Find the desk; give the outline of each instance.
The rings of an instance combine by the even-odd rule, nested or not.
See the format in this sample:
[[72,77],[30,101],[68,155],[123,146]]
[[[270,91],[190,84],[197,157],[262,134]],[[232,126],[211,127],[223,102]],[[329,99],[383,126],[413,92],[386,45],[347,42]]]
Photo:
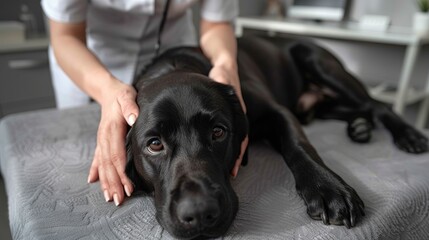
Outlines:
[[295,22],[283,20],[269,19],[261,17],[238,17],[235,23],[236,36],[242,36],[244,28],[267,31],[273,33],[285,33],[303,36],[345,40],[358,41],[406,46],[406,51],[398,85],[398,90],[394,96],[390,96],[383,93],[381,86],[370,90],[371,94],[377,98],[393,103],[393,108],[398,114],[402,114],[406,105],[420,100],[424,100],[421,105],[417,119],[416,126],[422,129],[429,113],[429,77],[424,91],[413,91],[410,87],[411,76],[418,54],[420,47],[425,44],[429,43],[429,36],[422,36],[405,29],[390,29],[384,32],[371,31],[359,29],[358,24],[348,23],[323,24],[304,22]]

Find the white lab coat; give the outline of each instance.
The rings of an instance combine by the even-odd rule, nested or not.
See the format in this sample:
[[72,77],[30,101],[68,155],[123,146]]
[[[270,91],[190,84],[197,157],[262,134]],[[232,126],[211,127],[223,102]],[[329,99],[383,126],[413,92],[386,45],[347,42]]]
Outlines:
[[[161,21],[165,0],[42,0],[42,7],[47,17],[56,21],[69,23],[86,21],[87,27],[87,46],[98,58],[107,69],[118,79],[126,83],[131,83],[134,77],[150,60],[153,56],[157,32]],[[197,46],[196,32],[192,21],[192,13],[189,7],[199,0],[171,0],[168,17],[161,38],[161,52],[166,49],[177,46]],[[82,105],[89,103],[89,97],[76,86],[67,76],[58,65],[51,47],[49,53],[52,79],[58,108],[64,108]],[[238,12],[237,0],[201,0],[201,17],[211,21],[231,21],[237,16]]]

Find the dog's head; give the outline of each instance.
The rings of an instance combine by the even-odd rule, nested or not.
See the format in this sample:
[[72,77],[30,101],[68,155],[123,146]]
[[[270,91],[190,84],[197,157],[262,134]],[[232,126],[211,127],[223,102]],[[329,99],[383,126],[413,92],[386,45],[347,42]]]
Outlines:
[[127,136],[128,159],[127,173],[137,188],[150,192],[154,192],[157,221],[170,233],[177,238],[188,239],[199,237],[216,237],[225,233],[231,224],[238,209],[238,199],[230,183],[230,173],[240,153],[240,146],[242,141],[247,133],[247,120],[232,87],[215,82],[204,75],[192,73],[177,72],[173,74],[166,74],[138,89],[138,95],[137,99],[140,109],[139,117]]

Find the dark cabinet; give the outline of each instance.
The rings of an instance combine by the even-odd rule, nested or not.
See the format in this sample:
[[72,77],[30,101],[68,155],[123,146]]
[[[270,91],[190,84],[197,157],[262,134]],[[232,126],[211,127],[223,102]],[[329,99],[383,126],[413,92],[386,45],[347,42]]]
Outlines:
[[55,101],[50,74],[47,49],[42,50],[17,52],[0,53],[0,118],[8,114],[45,108],[50,108],[55,107]]

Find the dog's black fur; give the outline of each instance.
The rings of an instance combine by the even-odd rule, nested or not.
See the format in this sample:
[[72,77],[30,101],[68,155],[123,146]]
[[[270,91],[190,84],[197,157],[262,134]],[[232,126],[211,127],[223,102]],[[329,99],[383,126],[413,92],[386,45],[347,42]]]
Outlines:
[[[213,81],[207,77],[211,67],[210,63],[198,48],[185,47],[169,50],[156,59],[136,81],[134,85],[138,92],[137,101],[140,107],[139,117],[127,136],[128,158],[127,173],[137,189],[154,193],[158,222],[174,236],[183,239],[203,237],[216,237],[225,233],[233,220],[238,208],[238,201],[229,181],[230,173],[239,154],[241,142],[248,132],[251,141],[265,138],[282,156],[294,175],[297,191],[307,205],[307,212],[313,219],[321,220],[325,223],[353,227],[364,214],[364,204],[355,191],[336,174],[325,165],[303,132],[297,118],[306,123],[314,117],[341,119],[348,123],[347,132],[352,140],[358,142],[369,142],[375,118],[381,121],[392,135],[394,142],[400,149],[412,153],[420,153],[428,150],[427,138],[407,124],[384,104],[373,100],[359,81],[347,72],[339,61],[328,51],[310,42],[289,42],[285,51],[281,51],[269,42],[258,38],[244,38],[238,40],[238,67],[244,101],[248,109],[247,119],[232,88]],[[324,99],[309,109],[299,108],[300,97],[311,88],[323,93]]]

